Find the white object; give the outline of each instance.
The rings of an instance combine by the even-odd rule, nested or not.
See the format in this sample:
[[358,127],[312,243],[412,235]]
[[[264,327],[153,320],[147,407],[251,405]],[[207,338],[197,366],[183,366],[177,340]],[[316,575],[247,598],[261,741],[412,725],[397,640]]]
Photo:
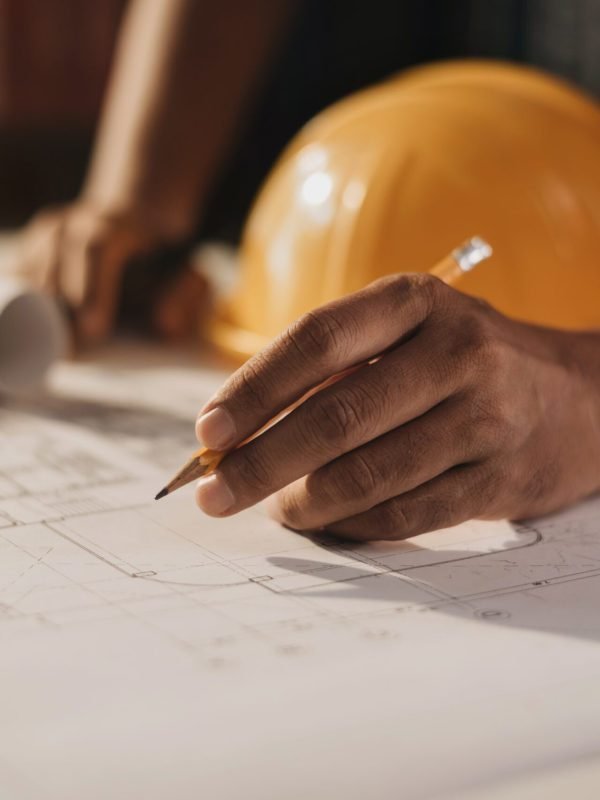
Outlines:
[[[332,540],[314,541],[277,526],[255,509],[228,519],[205,518],[194,506],[192,486],[156,503],[151,498],[192,448],[194,414],[220,383],[224,375],[160,350],[132,351],[127,360],[113,351],[112,362],[61,364],[51,376],[55,395],[38,406],[7,403],[0,417],[0,798],[14,800],[154,800],[243,799],[418,800],[463,797],[480,800],[492,786],[561,767],[598,751],[600,737],[600,498],[559,514],[517,526],[502,522],[474,522],[404,542],[353,546]],[[587,798],[570,779],[572,798]]]
[[40,384],[44,378],[49,367],[66,353],[68,337],[65,322],[56,303],[51,297],[33,290],[14,277],[2,276],[0,280],[0,391],[9,391],[27,389]]

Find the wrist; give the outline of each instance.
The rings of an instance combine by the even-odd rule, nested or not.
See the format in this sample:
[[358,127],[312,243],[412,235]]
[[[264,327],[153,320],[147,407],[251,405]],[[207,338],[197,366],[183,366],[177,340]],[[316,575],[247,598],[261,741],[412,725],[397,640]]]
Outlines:
[[576,374],[581,386],[582,400],[582,407],[592,442],[598,455],[598,462],[600,466],[600,331],[564,332],[566,344],[566,354],[569,366]]
[[77,202],[90,213],[107,221],[114,225],[128,230],[137,235],[142,239],[149,239],[158,243],[170,245],[186,239],[190,236],[193,229],[193,223],[168,214],[163,210],[138,201],[134,198],[124,196],[112,197],[106,197],[85,189]]

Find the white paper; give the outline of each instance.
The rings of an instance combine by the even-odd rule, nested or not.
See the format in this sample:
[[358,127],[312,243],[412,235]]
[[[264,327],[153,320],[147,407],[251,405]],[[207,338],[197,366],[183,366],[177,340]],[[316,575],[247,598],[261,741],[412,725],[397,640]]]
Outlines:
[[0,273],[0,390],[27,389],[42,382],[50,366],[67,352],[67,334],[66,325],[54,300],[41,292],[34,291],[16,278]]
[[164,364],[164,353],[136,353],[95,364],[64,365],[55,376],[54,396],[36,403],[7,405],[0,414],[0,797],[15,798],[220,798],[428,798],[470,792],[587,755],[600,747],[600,502],[592,500],[560,515],[520,525],[475,522],[401,543],[377,543],[353,547],[322,536],[316,542],[278,527],[257,508],[225,521],[206,518],[195,508],[191,487],[157,503],[150,499],[193,447],[193,416],[222,379],[222,373],[178,360]]

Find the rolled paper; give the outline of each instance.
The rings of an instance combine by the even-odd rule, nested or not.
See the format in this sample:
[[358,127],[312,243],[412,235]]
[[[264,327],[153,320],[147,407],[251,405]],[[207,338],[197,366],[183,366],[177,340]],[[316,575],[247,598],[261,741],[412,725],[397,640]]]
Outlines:
[[34,388],[42,383],[50,366],[66,354],[68,347],[68,332],[66,322],[55,300],[46,294],[33,290],[17,278],[10,276],[0,276],[0,391],[16,391]]

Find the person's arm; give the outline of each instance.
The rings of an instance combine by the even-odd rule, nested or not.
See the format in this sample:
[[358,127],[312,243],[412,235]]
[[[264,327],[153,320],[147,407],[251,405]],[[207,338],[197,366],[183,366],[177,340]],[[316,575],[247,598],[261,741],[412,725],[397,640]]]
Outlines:
[[76,312],[82,335],[94,338],[105,335],[112,324],[122,270],[128,260],[161,245],[178,241],[190,233],[203,204],[204,195],[231,144],[241,116],[295,5],[277,0],[224,0],[216,4],[203,0],[132,0],[123,24],[90,169],[81,197],[71,206],[41,213],[30,225],[24,239],[24,270],[64,297]]
[[360,291],[305,315],[265,350],[238,370],[205,406],[197,423],[198,439],[213,450],[233,448],[308,389],[332,375],[382,353],[382,357],[316,394],[257,438],[227,455],[215,472],[198,482],[197,503],[209,514],[227,517],[269,496],[270,513],[289,527],[300,530],[323,529],[353,539],[400,539],[474,518],[521,518],[553,511],[600,489],[600,332],[567,332],[520,323],[426,275],[398,275],[382,279]]
[[124,24],[90,172],[82,197],[97,208],[112,213],[134,209],[138,218],[168,238],[180,238],[190,232],[203,197],[236,132],[236,126],[270,54],[294,5],[276,0],[221,0],[217,4],[200,0],[133,0]]

